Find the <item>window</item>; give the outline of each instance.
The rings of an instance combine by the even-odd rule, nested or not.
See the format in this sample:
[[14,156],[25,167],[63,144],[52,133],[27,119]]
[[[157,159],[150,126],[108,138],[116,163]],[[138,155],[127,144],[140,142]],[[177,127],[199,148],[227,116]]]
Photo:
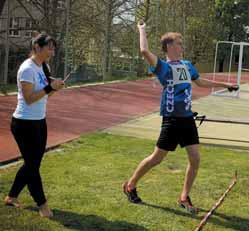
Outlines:
[[65,9],[65,1],[63,0],[58,0],[57,5],[57,9]]
[[25,32],[24,36],[28,38],[31,38],[32,36],[32,20],[29,18],[25,18]]
[[9,36],[14,37],[20,37],[20,30],[18,30],[20,26],[20,18],[10,18],[9,32]]

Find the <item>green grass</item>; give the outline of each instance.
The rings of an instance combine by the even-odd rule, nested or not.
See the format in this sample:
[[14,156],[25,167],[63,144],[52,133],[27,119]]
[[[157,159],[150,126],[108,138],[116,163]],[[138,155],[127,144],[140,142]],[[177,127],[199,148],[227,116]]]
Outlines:
[[[218,148],[202,147],[202,161],[198,177],[192,190],[192,198],[196,205],[202,209],[198,216],[191,216],[177,206],[176,202],[182,187],[187,159],[184,150],[179,149],[174,153],[170,153],[166,160],[159,166],[153,169],[140,181],[138,189],[140,194],[146,205],[136,205],[129,203],[123,194],[121,188],[123,181],[127,179],[139,162],[153,150],[154,142],[149,140],[123,137],[99,133],[95,133],[83,137],[76,141],[61,146],[56,150],[45,156],[41,169],[45,190],[49,203],[55,214],[52,220],[40,218],[34,203],[26,188],[21,194],[19,199],[25,204],[25,209],[18,209],[7,207],[0,203],[0,231],[8,231],[43,231],[62,231],[66,230],[87,231],[143,231],[147,230],[156,231],[184,231],[193,230],[206,212],[224,192],[230,183],[235,169],[238,169],[239,177],[237,184],[214,215],[210,219],[208,223],[203,230],[208,231],[249,230],[249,173],[248,169],[249,163],[249,153]],[[0,170],[0,198],[4,198],[8,191],[19,166]]]
[[16,92],[17,91],[17,87],[16,84],[11,84],[3,85],[5,84],[0,84],[0,94],[1,94],[5,95],[12,92]]

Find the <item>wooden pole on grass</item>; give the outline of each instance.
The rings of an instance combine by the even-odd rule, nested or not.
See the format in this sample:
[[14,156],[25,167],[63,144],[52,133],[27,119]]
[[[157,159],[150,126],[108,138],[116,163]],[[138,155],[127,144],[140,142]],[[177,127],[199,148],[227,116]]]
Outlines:
[[204,217],[194,231],[198,231],[202,230],[203,226],[206,224],[208,219],[214,212],[223,202],[228,193],[230,192],[236,183],[237,181],[237,171],[235,171],[235,174],[233,180],[227,189],[224,193],[214,205],[211,209]]

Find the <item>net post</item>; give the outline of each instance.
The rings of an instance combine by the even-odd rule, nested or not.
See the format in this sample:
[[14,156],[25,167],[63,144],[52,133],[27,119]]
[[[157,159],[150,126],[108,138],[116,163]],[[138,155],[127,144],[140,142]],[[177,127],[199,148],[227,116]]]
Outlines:
[[231,47],[230,59],[229,66],[228,80],[229,84],[230,83],[231,77],[231,70],[232,62],[233,52],[234,44],[232,44]]
[[[219,40],[216,44],[215,58],[214,61],[213,76],[213,81],[215,81],[216,69],[217,56],[218,50]],[[214,88],[212,88],[212,94],[214,92]]]
[[[240,43],[239,59],[238,68],[237,80],[237,84],[240,88],[241,77],[242,66],[243,58],[243,43]],[[240,91],[240,89],[237,91],[237,97],[239,97]]]

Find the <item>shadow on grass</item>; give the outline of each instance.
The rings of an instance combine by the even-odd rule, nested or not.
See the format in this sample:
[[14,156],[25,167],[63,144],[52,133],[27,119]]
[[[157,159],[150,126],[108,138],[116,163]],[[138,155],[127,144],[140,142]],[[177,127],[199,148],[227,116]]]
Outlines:
[[[124,221],[110,221],[103,217],[95,215],[89,215],[79,214],[74,212],[61,210],[57,209],[52,209],[52,210],[54,214],[53,218],[50,220],[55,221],[61,223],[65,228],[74,230],[75,231],[129,231],[148,231],[148,229],[147,229],[142,226]],[[39,212],[38,211],[38,209],[33,207],[27,207],[26,209]]]
[[[238,231],[244,231],[249,230],[249,219],[239,217],[235,216],[230,216],[220,213],[216,212],[208,219],[208,223],[212,223],[219,226],[223,226],[223,227],[232,229]],[[183,211],[166,207],[163,207],[156,205],[144,202],[140,204],[146,206],[147,206],[167,212],[173,213],[176,215],[192,218],[197,220],[196,225],[197,226],[204,216],[208,211],[200,208],[199,207],[199,211],[205,213],[202,215],[193,215],[188,213],[183,210]],[[222,218],[220,219],[216,218],[218,217]]]

